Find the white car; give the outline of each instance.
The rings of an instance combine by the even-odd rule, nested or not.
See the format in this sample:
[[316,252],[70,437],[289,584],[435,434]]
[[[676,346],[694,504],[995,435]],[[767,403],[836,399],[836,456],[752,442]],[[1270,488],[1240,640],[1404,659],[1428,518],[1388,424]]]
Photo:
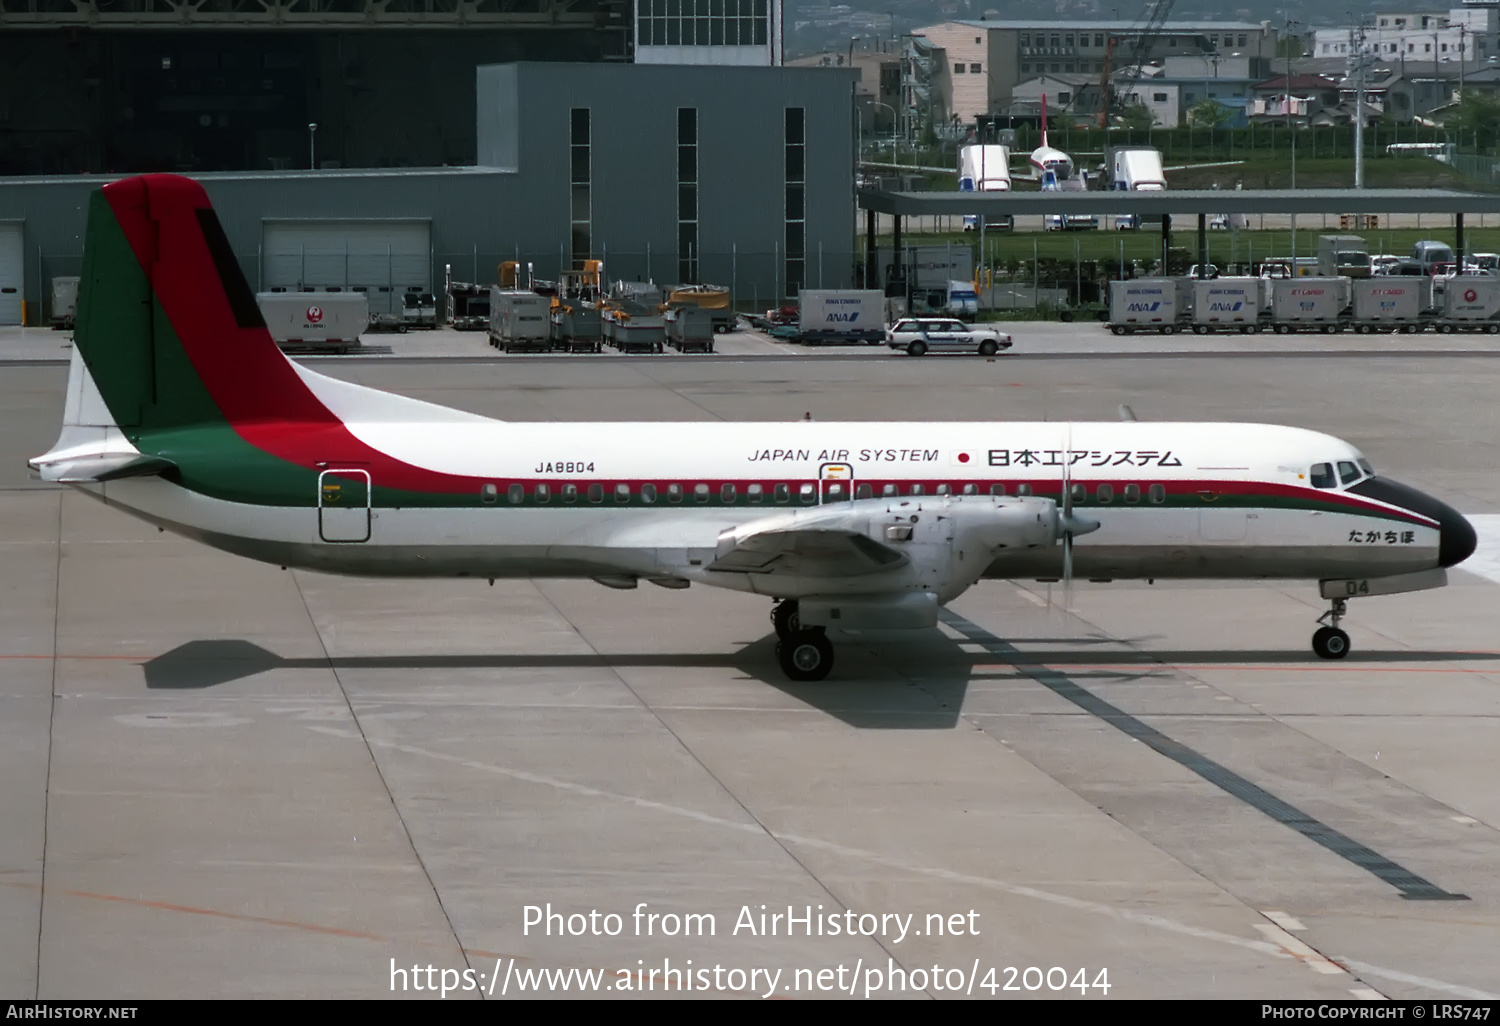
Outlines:
[[1008,333],[947,318],[904,318],[887,329],[886,336],[887,345],[892,349],[905,351],[909,356],[922,356],[928,353],[959,352],[991,356],[1012,346],[1012,339]]

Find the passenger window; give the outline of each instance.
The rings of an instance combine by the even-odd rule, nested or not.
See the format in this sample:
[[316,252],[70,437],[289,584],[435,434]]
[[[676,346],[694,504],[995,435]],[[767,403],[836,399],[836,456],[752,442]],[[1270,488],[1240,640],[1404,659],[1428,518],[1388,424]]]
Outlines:
[[1166,494],[1164,484],[1151,484],[1148,491],[1149,501],[1154,504],[1162,504],[1165,500]]
[[508,499],[511,504],[521,504],[524,500],[524,487],[519,484],[511,484],[508,489]]
[[773,493],[775,503],[782,504],[789,502],[790,492],[789,486],[785,483],[777,483],[774,487]]
[[910,486],[908,494],[912,496],[921,496],[925,494],[925,487],[919,483],[915,483]]
[[882,486],[882,497],[893,497],[898,495],[899,491],[897,487],[894,483],[888,483]]
[[1087,486],[1081,483],[1073,483],[1070,489],[1073,501],[1076,502],[1083,502],[1087,500],[1088,496]]
[[736,502],[736,486],[731,483],[725,483],[721,486],[720,497],[722,502],[727,504]]
[[799,498],[802,503],[808,505],[813,504],[816,498],[816,490],[813,484],[809,483],[804,483],[799,486]]
[[1358,468],[1353,462],[1345,461],[1339,461],[1337,465],[1341,483],[1347,485],[1355,482],[1361,476]]
[[1006,486],[1002,483],[995,483],[990,486],[989,494],[993,496],[1004,496],[1006,493]]
[[762,503],[764,496],[764,490],[762,485],[758,483],[754,483],[747,486],[747,498],[752,503]]
[[630,488],[628,484],[620,483],[615,486],[615,499],[617,503],[627,503],[630,499]]
[[550,502],[550,487],[545,484],[539,484],[535,486],[534,495],[535,501],[540,504],[545,504]]
[[1312,487],[1324,489],[1335,487],[1335,482],[1332,465],[1328,463],[1313,464],[1310,469],[1309,480]]
[[655,484],[647,483],[642,485],[640,495],[644,503],[654,503],[657,498],[657,490]]
[[973,483],[963,485],[963,494],[968,495],[973,495],[978,494],[978,486]]
[[1140,485],[1132,483],[1126,485],[1123,492],[1123,496],[1126,503],[1133,504],[1138,503],[1140,496]]
[[1103,483],[1098,486],[1097,491],[1097,499],[1102,504],[1112,503],[1114,496],[1114,490],[1111,484]]
[[945,483],[944,484],[940,484],[936,487],[935,494],[940,495],[947,495],[951,494],[951,486]]
[[831,482],[828,485],[827,494],[829,501],[843,500],[845,493],[844,485],[839,482]]
[[562,489],[562,495],[565,503],[571,503],[576,502],[578,494],[578,489],[576,484],[565,484]]
[[588,498],[591,503],[598,503],[602,502],[603,494],[603,488],[601,484],[597,483],[593,483],[588,486]]
[[694,486],[694,497],[696,502],[701,503],[708,503],[710,491],[709,486],[705,483],[699,483]]
[[856,486],[856,499],[867,499],[873,497],[873,490],[871,485],[867,483],[862,483]]
[[493,503],[497,500],[498,490],[496,485],[492,483],[487,483],[481,487],[480,492],[481,498],[484,503]]
[[682,485],[678,483],[673,483],[668,485],[667,491],[669,503],[681,503],[684,494],[684,490]]
[[1016,493],[1019,496],[1031,496],[1033,492],[1031,484],[1019,484]]

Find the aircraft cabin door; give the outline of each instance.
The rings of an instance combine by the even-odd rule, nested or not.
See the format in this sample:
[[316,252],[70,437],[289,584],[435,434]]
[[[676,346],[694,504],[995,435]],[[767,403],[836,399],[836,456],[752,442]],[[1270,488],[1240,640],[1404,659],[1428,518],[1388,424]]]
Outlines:
[[357,543],[369,541],[371,534],[371,478],[369,472],[362,469],[324,469],[318,476],[318,524],[320,537],[324,542]]
[[852,466],[844,463],[822,464],[819,471],[820,504],[852,501],[854,490]]

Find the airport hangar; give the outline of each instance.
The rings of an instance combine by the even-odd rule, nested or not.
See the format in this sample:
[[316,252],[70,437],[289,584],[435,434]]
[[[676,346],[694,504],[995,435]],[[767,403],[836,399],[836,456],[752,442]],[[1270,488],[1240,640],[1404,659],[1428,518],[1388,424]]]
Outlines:
[[[365,290],[373,312],[390,312],[405,291],[438,292],[449,264],[453,280],[491,282],[501,260],[519,259],[543,279],[586,258],[603,258],[608,279],[729,284],[740,298],[771,303],[804,287],[851,286],[855,262],[853,71],[822,68],[519,63],[481,67],[476,74],[479,163],[466,167],[213,173],[196,176],[206,187],[249,282],[258,290]],[[0,178],[0,325],[26,323],[42,324],[50,279],[80,273],[88,194],[117,176]]]

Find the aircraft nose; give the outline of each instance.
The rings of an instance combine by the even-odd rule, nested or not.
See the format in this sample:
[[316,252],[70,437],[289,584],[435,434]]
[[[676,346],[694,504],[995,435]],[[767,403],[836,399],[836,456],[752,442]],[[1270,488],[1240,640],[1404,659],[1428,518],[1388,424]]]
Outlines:
[[1446,504],[1412,487],[1381,477],[1374,477],[1362,481],[1350,487],[1350,492],[1405,508],[1437,522],[1439,526],[1439,565],[1444,568],[1456,565],[1472,555],[1477,545],[1477,537],[1472,525],[1462,514]]
[[1461,514],[1445,504],[1441,504],[1441,511],[1438,517],[1440,526],[1439,543],[1439,565],[1445,568],[1453,566],[1468,558],[1475,551],[1477,544],[1477,536],[1472,524]]

